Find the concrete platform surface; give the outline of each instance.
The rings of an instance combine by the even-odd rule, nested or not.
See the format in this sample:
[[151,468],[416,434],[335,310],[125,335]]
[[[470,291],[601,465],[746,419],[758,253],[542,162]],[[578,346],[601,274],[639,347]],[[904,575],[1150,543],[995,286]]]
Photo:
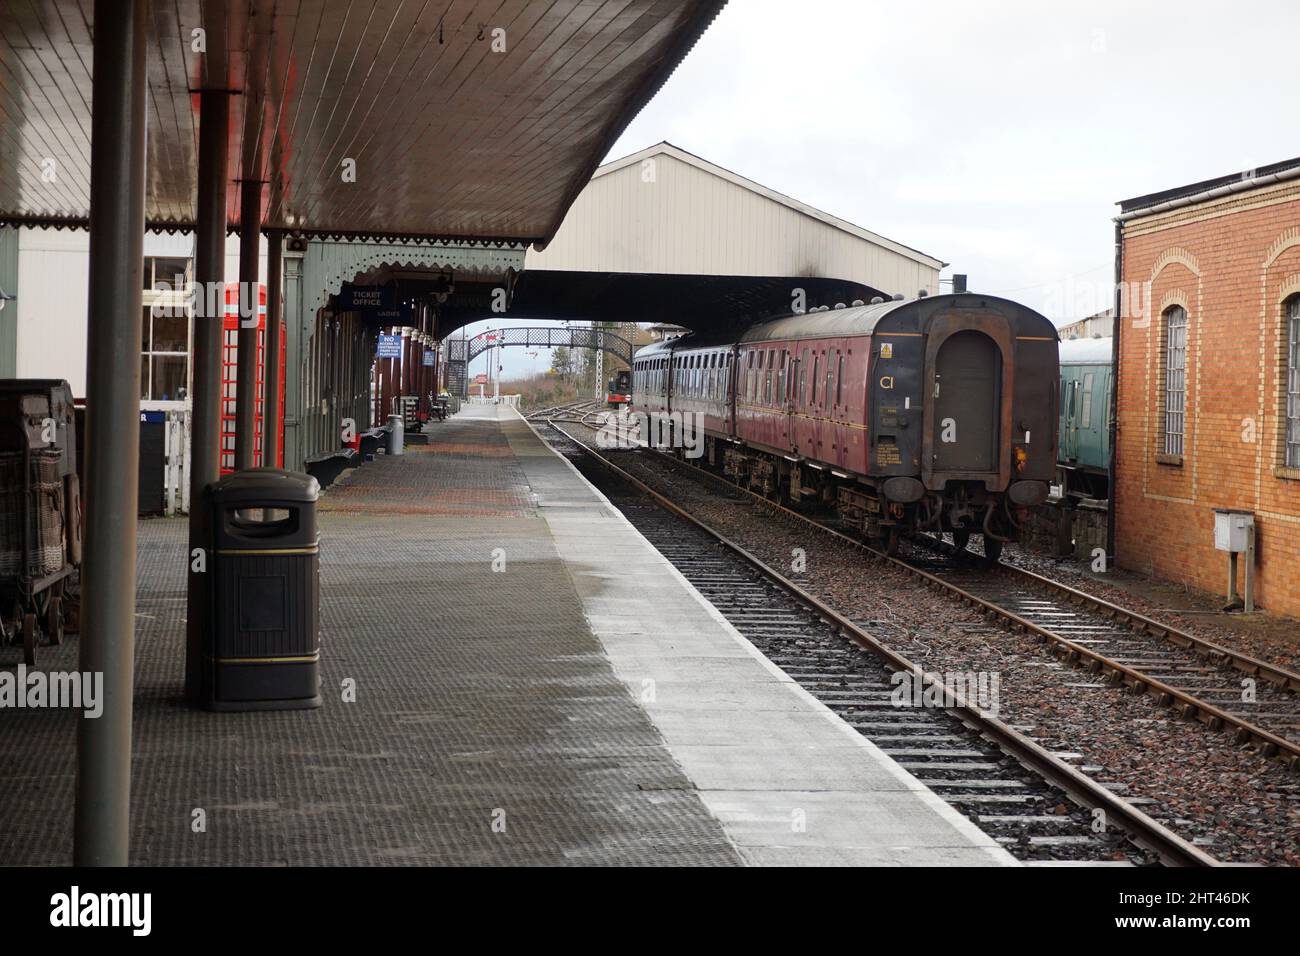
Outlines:
[[[554,455],[526,421],[501,421],[574,582],[589,625],[601,642],[617,675],[649,716],[704,803],[749,864],[792,865],[1016,865],[1010,854],[765,658],[567,461]],[[600,507],[573,507],[584,491]]]
[[[359,467],[326,492],[322,504],[322,709],[311,712],[212,714],[191,709],[182,700],[186,522],[160,519],[140,522],[132,863],[171,865],[572,864],[641,865],[1010,863],[1012,858],[759,655],[570,465],[541,442],[516,412],[475,406],[432,428],[429,444]],[[60,710],[0,710],[0,865],[70,863],[76,715]],[[42,652],[42,670],[76,669],[76,638]],[[15,669],[21,651],[3,647],[0,668]],[[355,686],[355,702],[344,701],[344,685]]]

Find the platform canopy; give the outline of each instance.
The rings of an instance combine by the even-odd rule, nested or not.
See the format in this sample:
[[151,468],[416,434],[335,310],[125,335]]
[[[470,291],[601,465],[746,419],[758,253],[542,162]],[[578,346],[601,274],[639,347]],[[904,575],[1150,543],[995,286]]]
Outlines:
[[[233,89],[227,176],[232,184],[247,178],[271,183],[263,193],[262,226],[323,235],[544,242],[554,234],[569,207],[624,127],[666,80],[726,0],[426,0],[151,0],[149,14],[147,223],[154,228],[192,228],[196,218],[198,90]],[[85,226],[89,208],[93,0],[3,0],[0,11],[0,222]],[[228,190],[228,222],[237,224],[239,189]]]
[[524,270],[518,277],[505,315],[491,313],[485,296],[480,301],[468,296],[450,301],[438,316],[437,333],[441,338],[462,327],[484,319],[556,320],[583,321],[667,322],[701,333],[728,333],[768,318],[791,314],[797,292],[802,308],[870,301],[875,297],[889,298],[888,292],[850,280],[822,277],[743,276],[589,272],[554,270]]

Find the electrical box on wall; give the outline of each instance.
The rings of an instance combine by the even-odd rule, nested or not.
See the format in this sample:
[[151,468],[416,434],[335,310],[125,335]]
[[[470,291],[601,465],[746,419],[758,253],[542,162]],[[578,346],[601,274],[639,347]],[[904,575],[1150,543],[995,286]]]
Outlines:
[[1214,543],[1216,549],[1236,553],[1242,553],[1248,550],[1250,529],[1254,527],[1254,516],[1252,512],[1229,509],[1215,509]]

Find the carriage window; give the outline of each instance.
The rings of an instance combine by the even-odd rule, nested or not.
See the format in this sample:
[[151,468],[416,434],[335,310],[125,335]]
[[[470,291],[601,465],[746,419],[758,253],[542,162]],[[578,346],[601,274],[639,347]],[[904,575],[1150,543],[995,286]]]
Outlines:
[[1094,376],[1093,373],[1086,373],[1083,378],[1083,384],[1082,401],[1080,413],[1080,424],[1086,428],[1091,426],[1093,383]]
[[840,353],[838,360],[836,395],[836,404],[842,404],[842,397],[844,373],[844,355]]
[[780,355],[780,362],[778,368],[776,391],[776,398],[777,404],[784,405],[786,398],[786,374],[788,357],[787,356],[787,351],[783,349]]
[[817,387],[819,379],[819,357],[815,352],[813,355],[813,362],[811,376],[812,385],[809,400],[809,405],[816,405],[817,401],[816,399]]
[[824,403],[829,408],[832,403],[832,397],[834,393],[834,367],[828,354],[826,373],[826,379],[824,395]]
[[1165,349],[1165,424],[1164,453],[1171,455],[1182,455],[1184,450],[1186,350],[1187,340],[1187,313],[1181,306],[1174,306],[1165,313],[1166,324]]
[[1300,294],[1289,298],[1287,312],[1288,341],[1285,453],[1285,465],[1291,468],[1300,468]]
[[806,395],[807,365],[810,351],[806,348],[802,350],[799,362],[798,398],[801,405],[805,403]]

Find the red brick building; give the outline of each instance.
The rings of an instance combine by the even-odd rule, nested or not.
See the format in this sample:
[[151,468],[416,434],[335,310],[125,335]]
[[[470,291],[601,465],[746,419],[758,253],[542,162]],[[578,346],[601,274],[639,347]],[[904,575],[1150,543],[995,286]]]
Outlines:
[[1213,508],[1231,507],[1254,512],[1257,531],[1256,594],[1259,604],[1277,613],[1300,615],[1300,159],[1122,202],[1117,233],[1122,321],[1116,323],[1118,368],[1114,555],[1120,565],[1217,593],[1226,591],[1226,555],[1213,548]]

